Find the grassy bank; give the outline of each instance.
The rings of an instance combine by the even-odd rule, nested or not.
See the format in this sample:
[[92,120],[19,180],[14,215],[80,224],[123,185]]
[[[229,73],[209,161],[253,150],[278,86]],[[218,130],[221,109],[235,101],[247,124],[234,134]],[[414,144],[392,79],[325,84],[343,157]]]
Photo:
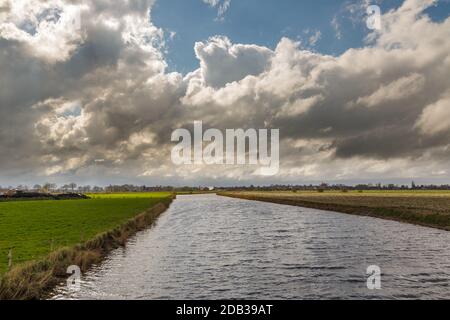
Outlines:
[[[7,299],[18,298],[33,299],[41,298],[44,293],[66,276],[65,272],[68,265],[79,265],[84,272],[91,264],[99,262],[111,249],[124,244],[129,236],[153,223],[156,219],[168,206],[172,200],[172,195],[168,193],[154,193],[134,194],[117,194],[95,195],[95,198],[87,200],[59,201],[34,201],[0,203],[0,272],[1,276],[0,293],[0,299]],[[10,271],[5,273],[8,267],[8,252],[12,247],[13,267]]]
[[220,193],[220,195],[250,200],[262,201],[339,212],[357,215],[369,216],[409,223],[446,230],[450,230],[450,192],[444,191],[387,191],[341,192],[337,191],[333,192],[230,192]]

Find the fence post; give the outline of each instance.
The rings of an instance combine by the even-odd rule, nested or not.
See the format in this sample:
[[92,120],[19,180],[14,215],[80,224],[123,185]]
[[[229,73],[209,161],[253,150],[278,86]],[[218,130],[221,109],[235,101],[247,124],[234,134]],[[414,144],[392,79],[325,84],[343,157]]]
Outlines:
[[12,253],[12,249],[10,249],[8,255],[8,270],[11,270],[12,266],[12,260],[13,256]]

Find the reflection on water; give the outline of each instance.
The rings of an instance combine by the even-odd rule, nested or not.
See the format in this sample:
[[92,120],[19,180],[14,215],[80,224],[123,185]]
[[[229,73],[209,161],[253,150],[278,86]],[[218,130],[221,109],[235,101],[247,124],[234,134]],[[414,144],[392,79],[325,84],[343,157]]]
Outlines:
[[[162,215],[155,227],[140,233],[130,241],[127,247],[115,250],[104,263],[94,268],[84,276],[81,291],[74,293],[67,292],[64,287],[57,288],[54,299],[273,299],[351,299],[398,298],[402,299],[419,298],[423,299],[450,298],[450,232],[377,219],[282,205],[226,198],[213,195],[193,196],[179,196],[168,211]],[[369,265],[379,265],[382,271],[382,290],[367,290],[367,279],[366,270]]]

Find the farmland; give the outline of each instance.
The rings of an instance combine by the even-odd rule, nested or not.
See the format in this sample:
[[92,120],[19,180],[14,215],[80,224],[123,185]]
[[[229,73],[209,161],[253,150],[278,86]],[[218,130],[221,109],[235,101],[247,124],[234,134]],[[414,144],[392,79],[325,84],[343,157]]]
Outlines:
[[13,262],[14,266],[30,260],[37,260],[62,247],[70,247],[88,240],[101,233],[114,229],[149,208],[161,202],[166,202],[172,197],[170,193],[125,193],[121,194],[99,194],[91,195],[91,199],[85,200],[39,201],[24,201],[0,202],[0,275],[7,270],[9,249],[12,249]]
[[227,196],[246,199],[292,205],[359,215],[363,215],[399,221],[447,230],[450,230],[450,192],[446,191],[365,191],[361,192],[355,191],[350,192],[334,191],[318,192],[312,191],[300,192],[228,192],[220,194]]

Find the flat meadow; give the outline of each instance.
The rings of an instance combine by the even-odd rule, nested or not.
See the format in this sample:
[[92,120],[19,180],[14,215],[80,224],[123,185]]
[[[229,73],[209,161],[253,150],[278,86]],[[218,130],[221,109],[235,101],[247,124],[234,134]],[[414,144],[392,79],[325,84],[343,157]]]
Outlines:
[[158,193],[125,193],[103,194],[90,194],[91,199],[81,200],[10,201],[0,202],[0,275],[8,269],[8,254],[11,248],[13,265],[19,264],[23,262],[43,258],[51,252],[62,247],[70,247],[90,239],[99,234],[113,229],[158,203],[166,201],[171,198],[172,194],[167,192]]
[[377,191],[326,191],[322,192],[314,191],[280,192],[276,191],[272,192],[226,192],[221,194],[228,196],[245,199],[278,203],[346,213],[358,215],[364,215],[410,223],[433,227],[446,230],[450,230],[450,191],[407,190],[401,191]]

